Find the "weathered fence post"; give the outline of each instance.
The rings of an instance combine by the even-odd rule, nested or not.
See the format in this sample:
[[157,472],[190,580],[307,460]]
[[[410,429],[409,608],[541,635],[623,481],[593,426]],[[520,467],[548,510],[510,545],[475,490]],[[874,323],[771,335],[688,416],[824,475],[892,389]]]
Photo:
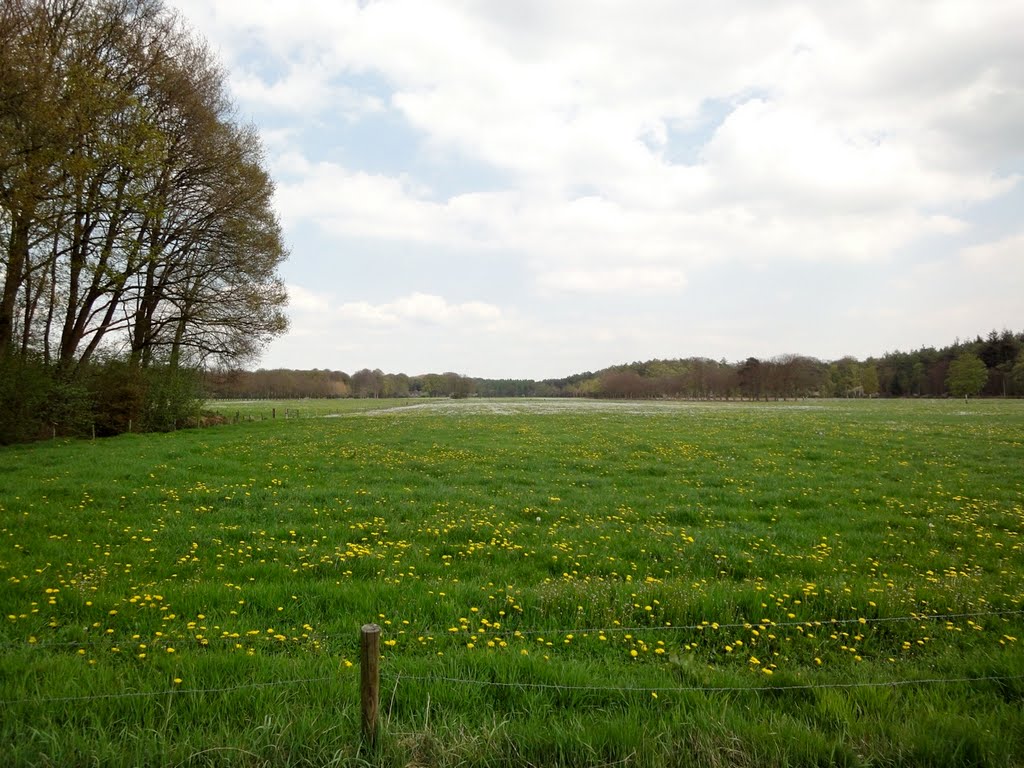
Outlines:
[[371,747],[376,745],[379,704],[379,672],[381,627],[376,624],[366,624],[361,627],[360,650],[362,734],[365,743]]

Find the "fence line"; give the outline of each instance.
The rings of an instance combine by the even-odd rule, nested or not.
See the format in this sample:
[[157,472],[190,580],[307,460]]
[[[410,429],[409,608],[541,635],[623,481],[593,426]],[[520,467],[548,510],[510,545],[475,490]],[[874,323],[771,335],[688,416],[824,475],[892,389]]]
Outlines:
[[[1024,610],[939,614],[922,614],[894,617],[838,619],[812,619],[777,621],[766,619],[754,621],[719,623],[713,622],[685,625],[664,625],[535,629],[515,629],[502,627],[497,630],[486,628],[486,634],[495,637],[550,635],[576,633],[669,632],[776,627],[811,626],[815,627],[896,623],[1018,616],[1024,615]],[[40,642],[14,641],[0,642],[0,649],[17,648],[75,648],[124,644],[124,640],[111,637],[103,637],[89,640]],[[265,634],[232,637],[220,636],[202,638],[210,644],[262,639],[269,639]],[[429,634],[444,636],[451,634],[448,629],[403,627],[398,628],[406,633]],[[164,641],[172,642],[191,641],[196,638],[182,637],[164,637],[155,639],[147,638],[146,643]],[[339,635],[314,633],[307,639],[312,640],[335,639]]]
[[[593,686],[523,681],[507,682],[399,673],[394,675],[384,673],[383,678],[394,682],[394,690],[402,680],[488,687],[547,690],[616,693],[760,693],[780,691],[870,688],[893,688],[924,685],[988,682],[1004,682],[1024,680],[1024,675],[988,676],[949,678],[924,678],[844,683],[820,683],[740,686]],[[156,691],[141,691],[77,696],[11,699],[0,699],[0,705],[7,706],[32,704],[86,702],[104,700],[226,693],[245,690],[327,682],[338,679],[336,675],[268,682],[258,682],[214,688],[173,688]]]
[[140,691],[79,696],[17,699],[0,700],[0,705],[81,702],[99,700],[151,697],[174,695],[223,693],[249,689],[262,688],[301,684],[309,684],[336,680],[338,676],[323,676],[325,677],[298,679],[283,681],[248,683],[235,686],[216,688],[175,688],[158,691]]
[[396,686],[400,680],[409,680],[477,685],[483,687],[493,687],[531,689],[548,689],[572,691],[642,693],[656,692],[661,693],[684,692],[719,693],[751,692],[758,693],[794,690],[816,690],[862,688],[904,687],[916,685],[964,683],[990,681],[1011,681],[1024,679],[1024,675],[967,677],[957,678],[928,678],[846,683],[819,683],[728,687],[702,686],[641,687],[635,686],[583,686],[553,683],[503,682],[436,676],[421,676],[401,674],[394,677]]

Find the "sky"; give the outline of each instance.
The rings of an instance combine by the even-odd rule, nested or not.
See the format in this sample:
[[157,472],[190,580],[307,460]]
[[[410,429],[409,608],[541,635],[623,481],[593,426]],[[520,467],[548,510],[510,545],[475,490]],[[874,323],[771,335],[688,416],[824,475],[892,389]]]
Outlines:
[[996,329],[1024,330],[1024,6],[1020,0],[846,0],[842,3],[763,0],[292,0],[169,0],[220,59],[241,120],[258,126],[276,187],[275,204],[290,255],[280,272],[289,289],[290,331],[269,346],[257,366],[420,373],[449,371],[487,378],[555,378],[637,360],[699,356],[732,361],[797,352],[828,360],[948,344]]

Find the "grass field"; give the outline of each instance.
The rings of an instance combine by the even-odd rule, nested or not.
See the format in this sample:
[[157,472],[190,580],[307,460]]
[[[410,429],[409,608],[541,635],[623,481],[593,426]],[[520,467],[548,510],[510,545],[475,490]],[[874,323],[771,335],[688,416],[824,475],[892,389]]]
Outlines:
[[[398,402],[222,403],[217,408],[255,421],[172,433],[0,449],[0,752],[17,765],[288,765],[547,766],[1022,765],[1024,756],[1024,402],[884,401],[713,404],[471,400]],[[375,752],[359,744],[358,627],[372,620],[383,627],[381,740]]]

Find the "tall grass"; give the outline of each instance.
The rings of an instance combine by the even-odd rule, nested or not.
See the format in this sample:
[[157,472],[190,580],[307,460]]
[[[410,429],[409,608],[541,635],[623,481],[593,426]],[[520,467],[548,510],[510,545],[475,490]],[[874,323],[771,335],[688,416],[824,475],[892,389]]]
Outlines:
[[[0,747],[16,764],[193,765],[695,765],[1014,765],[1024,760],[1024,659],[1018,639],[1023,631],[1024,405],[1013,402],[845,402],[802,404],[581,404],[467,402],[388,410],[385,404],[341,418],[270,418],[204,430],[8,448],[0,452],[0,701]],[[371,756],[358,741],[357,633],[368,620],[384,626],[382,740]]]

